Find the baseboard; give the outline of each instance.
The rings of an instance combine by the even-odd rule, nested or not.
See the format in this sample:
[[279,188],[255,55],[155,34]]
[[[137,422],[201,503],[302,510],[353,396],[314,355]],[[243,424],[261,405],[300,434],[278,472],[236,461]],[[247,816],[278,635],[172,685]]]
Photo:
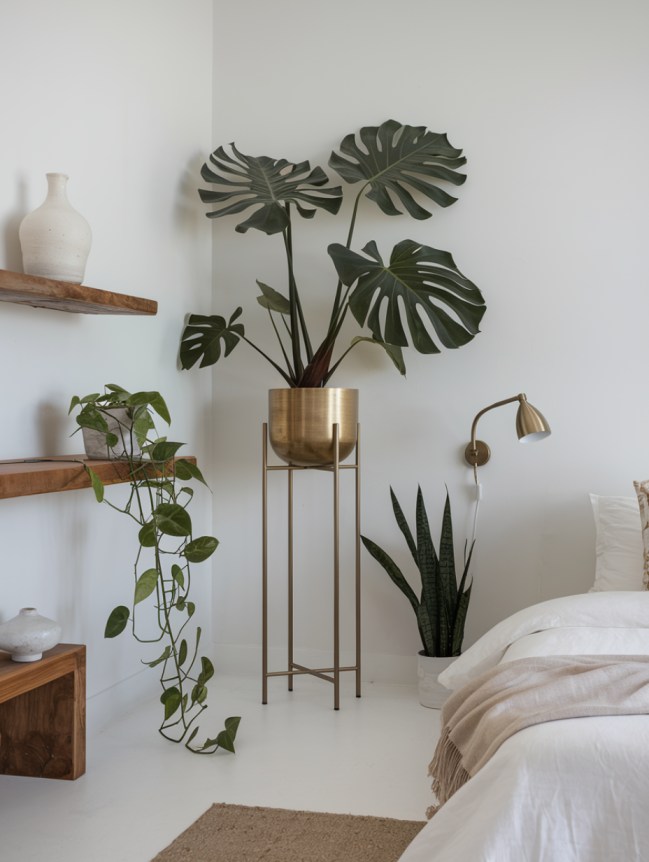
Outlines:
[[99,732],[112,722],[122,717],[127,713],[142,704],[143,700],[150,697],[154,698],[159,694],[160,688],[159,679],[145,668],[132,676],[88,698],[86,708],[87,730],[93,733]]

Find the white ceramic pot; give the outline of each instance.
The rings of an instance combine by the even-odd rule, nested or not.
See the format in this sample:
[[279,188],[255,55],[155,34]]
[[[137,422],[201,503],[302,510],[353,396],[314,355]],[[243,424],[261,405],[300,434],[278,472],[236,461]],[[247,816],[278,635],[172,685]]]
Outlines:
[[438,675],[454,661],[456,657],[445,657],[427,656],[419,652],[418,657],[418,683],[419,701],[422,706],[440,710],[451,692],[437,681]]
[[52,648],[60,642],[61,628],[59,624],[52,620],[38,614],[36,608],[22,608],[16,617],[0,625],[0,649],[10,652],[12,660],[19,662],[31,662],[41,659],[43,652]]
[[119,442],[113,447],[108,447],[104,432],[84,427],[82,429],[82,433],[86,455],[88,459],[103,460],[122,460],[129,459],[138,460],[141,455],[140,447],[135,437],[132,433],[132,420],[126,407],[116,407],[102,410],[102,414],[107,423],[109,431],[117,436]]
[[24,218],[19,227],[19,236],[22,252],[24,273],[51,279],[80,284],[83,280],[92,238],[91,230],[87,220],[70,205],[66,191],[68,176],[61,173],[47,173],[48,193],[43,204]]

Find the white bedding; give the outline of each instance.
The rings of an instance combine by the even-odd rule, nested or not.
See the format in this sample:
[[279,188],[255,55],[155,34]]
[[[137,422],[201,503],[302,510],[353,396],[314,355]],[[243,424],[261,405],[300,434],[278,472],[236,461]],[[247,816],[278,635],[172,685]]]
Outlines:
[[[649,816],[647,812],[649,777],[649,715],[578,718],[551,722],[527,728],[508,739],[485,766],[444,805],[403,854],[400,862],[613,862],[646,862],[649,858]],[[649,593],[609,592],[555,599],[529,608],[500,623],[463,654],[442,676],[447,687],[456,688],[497,662],[538,655],[603,654],[649,654]]]

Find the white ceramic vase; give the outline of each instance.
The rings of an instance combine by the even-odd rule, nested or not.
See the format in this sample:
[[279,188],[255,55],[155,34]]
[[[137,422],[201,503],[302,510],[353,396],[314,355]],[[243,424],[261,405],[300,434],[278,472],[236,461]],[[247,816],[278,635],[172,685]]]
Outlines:
[[451,692],[437,681],[438,675],[454,661],[455,657],[444,657],[428,656],[418,653],[418,685],[419,701],[421,705],[429,708],[440,709]]
[[68,176],[61,173],[47,173],[48,193],[43,204],[24,218],[19,227],[19,236],[25,273],[51,279],[79,284],[83,282],[86,264],[92,241],[91,229],[86,219],[69,204],[66,191]]
[[31,662],[41,659],[43,652],[52,648],[60,642],[61,628],[59,624],[52,620],[40,615],[35,608],[22,608],[16,617],[0,625],[0,649],[10,652],[12,660],[19,662]]

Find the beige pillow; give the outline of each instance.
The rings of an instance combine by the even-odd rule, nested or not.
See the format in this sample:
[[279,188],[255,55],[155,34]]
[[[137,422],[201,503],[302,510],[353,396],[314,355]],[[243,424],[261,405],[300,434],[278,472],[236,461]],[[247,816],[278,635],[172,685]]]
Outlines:
[[634,486],[637,494],[639,504],[640,512],[643,544],[644,548],[643,555],[643,584],[645,590],[649,590],[649,479],[641,482],[634,482]]

